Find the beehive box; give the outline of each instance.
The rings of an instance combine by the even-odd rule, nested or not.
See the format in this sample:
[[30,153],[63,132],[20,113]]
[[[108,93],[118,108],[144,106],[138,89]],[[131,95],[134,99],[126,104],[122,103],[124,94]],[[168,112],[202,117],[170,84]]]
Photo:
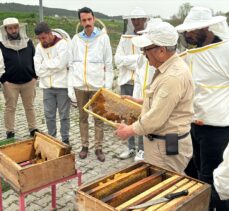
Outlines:
[[34,138],[29,139],[18,142],[0,147],[0,175],[13,187],[16,192],[22,193],[47,184],[56,180],[62,178],[75,174],[75,155],[71,153],[69,146],[57,140],[52,137],[42,133],[36,133]]
[[140,204],[150,200],[160,198],[169,193],[180,192],[178,191],[188,190],[190,194],[171,200],[171,201],[158,204],[142,209],[134,209],[139,211],[144,210],[150,211],[157,210],[165,210],[170,211],[174,210],[178,211],[208,211],[208,207],[210,198],[210,186],[200,181],[160,168],[144,162],[139,162],[131,166],[90,183],[79,188],[76,195],[76,201],[79,211],[121,211],[128,210],[128,207]]
[[125,124],[129,125],[136,121],[140,115],[142,106],[130,100],[121,98],[121,96],[103,88],[99,89],[101,90],[98,90],[89,102],[84,106],[84,110],[87,112],[109,124],[114,127],[115,127],[115,123],[119,123],[123,121]]

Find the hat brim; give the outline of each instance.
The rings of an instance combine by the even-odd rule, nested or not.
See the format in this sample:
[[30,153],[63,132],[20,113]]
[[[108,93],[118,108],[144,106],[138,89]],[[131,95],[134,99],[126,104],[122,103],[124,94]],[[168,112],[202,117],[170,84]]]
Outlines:
[[132,38],[132,43],[137,47],[141,48],[149,46],[153,44],[155,44],[149,39],[148,38],[144,33],[143,35]]
[[[26,26],[28,24],[26,23],[20,23],[18,24],[20,28]],[[8,25],[1,25],[0,28],[3,28],[7,26]],[[16,24],[11,24],[14,25]]]
[[152,17],[149,15],[129,15],[121,17],[124,19],[134,19],[147,18],[145,19]]
[[216,16],[211,19],[212,20],[206,21],[199,21],[194,23],[188,22],[182,24],[175,27],[178,32],[181,33],[187,31],[191,31],[204,28],[207,27],[208,27],[217,23],[218,23],[222,22],[226,20],[226,17],[222,16]]

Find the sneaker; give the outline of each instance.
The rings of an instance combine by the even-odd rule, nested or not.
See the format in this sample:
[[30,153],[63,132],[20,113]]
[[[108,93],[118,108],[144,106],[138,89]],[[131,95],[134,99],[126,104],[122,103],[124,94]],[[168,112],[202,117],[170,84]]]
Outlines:
[[9,139],[15,137],[15,133],[11,131],[7,131],[6,134],[6,138]]
[[30,131],[30,136],[33,137],[34,137],[35,133],[35,132],[39,132],[39,130],[37,129],[32,129],[34,130]]
[[122,152],[119,156],[120,159],[126,159],[132,157],[134,157],[135,153],[135,150],[133,149],[128,150],[130,149],[125,150],[127,151]]
[[87,157],[88,153],[88,147],[82,147],[82,148],[79,154],[80,159],[85,159]]
[[144,151],[143,150],[139,150],[136,155],[134,159],[135,162],[139,161],[143,161],[144,159]]

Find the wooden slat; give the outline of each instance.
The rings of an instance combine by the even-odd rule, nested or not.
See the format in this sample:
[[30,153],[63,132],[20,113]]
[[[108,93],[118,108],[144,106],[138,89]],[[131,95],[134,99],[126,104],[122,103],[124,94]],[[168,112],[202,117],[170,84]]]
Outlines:
[[113,210],[115,209],[110,206],[91,196],[82,191],[78,190],[76,195],[76,199],[77,211],[115,211]]
[[[167,203],[159,209],[157,210],[160,211],[167,211],[176,210],[176,207],[179,207],[177,206],[182,205],[185,199],[188,199],[188,196],[182,196]],[[198,183],[193,186],[186,188],[188,187],[184,188],[186,187],[181,187],[181,188],[177,190],[177,192],[187,189],[188,189],[189,193],[189,196],[193,194],[196,191],[203,186],[201,183]]]
[[46,140],[48,142],[53,143],[53,144],[65,149],[69,150],[70,147],[68,147],[70,146],[60,141],[54,137],[51,136],[45,133],[40,132],[36,132],[35,135],[35,141],[37,137],[41,137],[39,138]]
[[[95,181],[92,181],[86,184],[83,184],[80,188],[81,191],[86,192],[87,192],[96,187],[99,186],[100,183],[104,183],[108,181],[109,180],[113,180],[114,178],[114,174],[115,176],[118,172],[118,174],[127,173],[131,171],[144,165],[146,163],[142,162],[139,162],[135,163],[131,165],[120,170],[116,170],[110,173],[110,174],[100,178]],[[159,171],[162,169],[158,170]],[[154,172],[156,172],[155,170]]]
[[15,162],[18,163],[26,161],[32,159],[34,155],[33,145],[34,141],[33,139],[29,139],[27,140],[18,142],[0,147],[0,152],[4,153],[6,155],[10,158]]
[[70,152],[69,147],[62,143],[55,140],[50,136],[39,133],[36,133],[35,139],[34,143],[35,155],[41,154],[41,158],[44,160],[50,160],[55,159]]
[[161,192],[172,186],[176,183],[182,179],[183,179],[183,177],[178,175],[175,175],[171,177],[158,184],[151,188],[138,195],[133,198],[115,208],[118,210],[125,210],[127,207],[143,203],[143,202],[147,201]]
[[37,164],[36,164],[22,168],[19,173],[19,182],[21,186],[20,192],[25,192],[56,180],[62,178],[72,175],[75,173],[75,155],[73,154],[68,154],[56,159]]
[[18,179],[18,173],[21,168],[20,166],[16,164],[13,160],[6,155],[1,152],[0,153],[0,176],[4,177],[11,185],[11,186],[15,188],[15,190],[19,190],[20,186]]
[[101,199],[110,194],[112,194],[121,189],[128,186],[133,183],[139,181],[139,180],[148,176],[149,168],[150,165],[149,164],[145,164],[145,165],[131,171],[132,172],[125,173],[116,178],[115,178],[110,181],[105,182],[104,184],[100,184],[100,185],[88,191],[87,194],[91,195],[99,199]]
[[[177,189],[172,191],[173,192],[162,193],[152,199],[157,199],[162,197],[168,193],[170,193],[182,191],[190,188],[197,184],[197,182],[193,181],[191,181],[189,182],[184,185],[183,185]],[[144,210],[147,211],[152,211],[160,209],[158,208],[163,209],[165,204],[166,205],[171,202],[164,202],[166,203],[162,203],[154,205]],[[184,197],[181,197],[178,199],[182,198]],[[176,200],[175,198],[173,201]],[[139,209],[138,211],[140,211]]]
[[112,206],[115,207],[121,204],[139,194],[153,186],[159,183],[163,180],[163,176],[165,173],[165,171],[161,171],[147,177],[143,179],[124,188],[123,189],[102,199],[103,202],[107,203]]

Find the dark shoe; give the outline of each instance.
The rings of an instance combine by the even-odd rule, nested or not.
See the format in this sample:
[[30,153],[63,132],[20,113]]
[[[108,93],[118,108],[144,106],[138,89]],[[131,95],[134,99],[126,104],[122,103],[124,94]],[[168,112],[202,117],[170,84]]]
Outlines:
[[32,129],[34,130],[30,131],[30,136],[33,137],[34,137],[35,133],[35,132],[39,132],[39,130],[37,129]]
[[7,137],[5,138],[9,139],[15,137],[15,133],[10,131],[9,131],[7,132],[6,133],[6,134]]
[[102,162],[106,161],[105,160],[105,157],[102,151],[102,149],[96,149],[95,152],[96,155],[98,160]]
[[70,143],[68,138],[64,140],[63,139],[63,143],[67,144],[68,146]]
[[79,156],[81,159],[85,159],[87,157],[88,151],[88,147],[82,147],[82,149],[80,153],[79,152]]

